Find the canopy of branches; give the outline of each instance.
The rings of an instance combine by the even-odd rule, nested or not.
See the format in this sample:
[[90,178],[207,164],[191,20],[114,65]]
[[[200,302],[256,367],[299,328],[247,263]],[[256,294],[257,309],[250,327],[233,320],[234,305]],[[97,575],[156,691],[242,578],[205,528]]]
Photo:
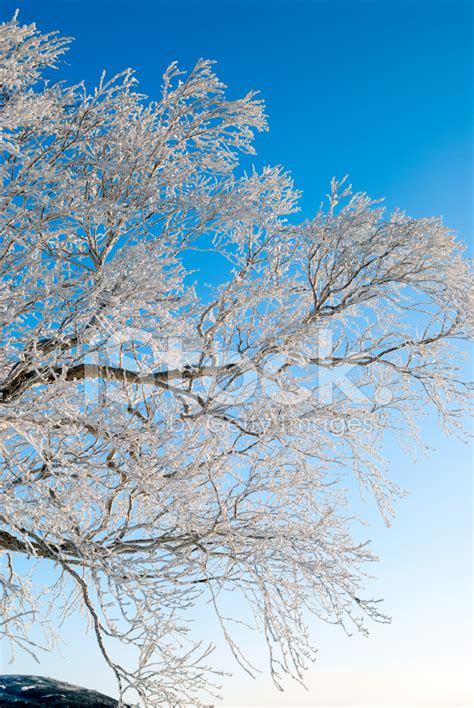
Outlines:
[[[122,693],[137,691],[144,705],[200,705],[203,689],[214,691],[210,648],[188,630],[194,607],[205,599],[237,661],[253,673],[222,608],[230,590],[247,604],[268,647],[271,674],[279,687],[286,673],[300,680],[314,653],[305,623],[308,612],[330,622],[365,631],[364,616],[386,621],[376,602],[364,597],[364,572],[373,557],[368,546],[354,539],[353,518],[348,503],[351,480],[372,494],[388,522],[397,488],[386,477],[381,447],[386,435],[414,436],[418,418],[430,403],[447,429],[459,427],[467,390],[460,374],[455,342],[470,335],[471,274],[452,233],[436,218],[414,219],[399,211],[388,215],[377,202],[333,180],[327,203],[311,219],[297,222],[298,196],[287,173],[277,166],[243,172],[241,155],[253,153],[254,132],[267,129],[263,104],[253,93],[231,101],[208,61],[201,61],[186,75],[173,63],[163,75],[160,99],[152,103],[139,93],[133,71],[101,79],[96,90],[50,81],[69,40],[19,24],[15,18],[0,27],[0,310],[1,326],[0,381],[0,546],[4,563],[0,576],[1,631],[16,647],[36,652],[38,626],[44,629],[43,647],[55,639],[48,621],[84,607],[106,662],[115,674]],[[195,270],[207,257],[222,268],[219,286],[205,288]],[[49,564],[49,592],[36,590],[28,574],[33,562]],[[121,663],[116,639],[128,646],[131,665]]]

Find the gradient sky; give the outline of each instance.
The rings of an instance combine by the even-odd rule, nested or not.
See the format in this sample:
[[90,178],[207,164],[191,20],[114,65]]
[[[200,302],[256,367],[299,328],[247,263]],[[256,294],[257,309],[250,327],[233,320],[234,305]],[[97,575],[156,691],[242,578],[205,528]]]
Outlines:
[[[447,224],[469,243],[472,230],[472,7],[469,2],[366,1],[298,2],[223,0],[216,2],[89,0],[6,0],[1,3],[3,21],[19,6],[21,22],[35,21],[43,31],[57,29],[76,38],[60,77],[74,82],[83,79],[92,88],[104,67],[110,74],[130,66],[136,69],[142,91],[157,99],[164,69],[173,59],[189,70],[199,57],[216,59],[218,75],[228,84],[230,97],[237,97],[251,89],[260,89],[269,113],[270,132],[257,137],[258,163],[282,164],[293,173],[296,186],[304,191],[302,216],[311,216],[327,193],[330,178],[348,173],[355,188],[386,199],[388,208],[399,206],[413,216],[443,215]],[[366,532],[381,560],[374,572],[373,594],[382,597],[393,624],[373,627],[370,638],[347,637],[337,629],[313,623],[313,634],[320,656],[308,676],[308,692],[289,684],[282,695],[265,679],[253,681],[236,668],[233,678],[224,679],[224,706],[360,705],[451,706],[470,704],[471,620],[471,452],[457,440],[443,438],[433,419],[426,426],[426,437],[436,451],[415,464],[394,447],[387,450],[394,479],[411,493],[398,506],[398,515],[391,529],[386,529],[370,503],[365,513],[372,525]],[[61,653],[51,654],[38,666],[27,657],[18,657],[12,666],[3,662],[3,672],[43,673],[114,694],[114,681],[103,666],[94,644],[76,617],[61,631],[67,643]],[[245,639],[247,653],[261,658],[259,643]],[[229,653],[220,648],[215,659],[231,669]]]

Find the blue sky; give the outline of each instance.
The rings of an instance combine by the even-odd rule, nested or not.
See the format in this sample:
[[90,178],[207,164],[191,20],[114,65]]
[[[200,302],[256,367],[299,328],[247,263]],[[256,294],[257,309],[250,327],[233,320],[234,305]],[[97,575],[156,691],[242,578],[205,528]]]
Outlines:
[[174,58],[187,69],[200,57],[216,59],[219,76],[228,84],[230,95],[237,96],[251,88],[260,90],[268,109],[271,131],[258,137],[258,155],[263,162],[280,163],[293,172],[297,186],[304,190],[304,211],[311,213],[325,194],[330,176],[349,174],[355,186],[377,196],[386,196],[388,204],[402,206],[415,215],[442,213],[450,225],[467,235],[470,229],[471,113],[471,37],[470,4],[454,0],[430,2],[403,1],[300,2],[223,0],[215,2],[143,0],[133,3],[116,0],[9,0],[1,3],[6,17],[19,5],[23,21],[35,20],[42,29],[56,28],[76,38],[64,72],[69,79],[96,82],[103,67],[113,73],[131,65],[136,70],[143,90],[152,97],[157,97],[164,68]]
[[[398,206],[414,216],[443,215],[447,224],[469,243],[472,230],[472,10],[469,2],[365,1],[339,2],[257,1],[183,2],[101,0],[9,0],[1,3],[4,20],[19,6],[21,21],[35,21],[42,30],[57,29],[76,38],[61,76],[73,82],[84,79],[91,88],[104,67],[110,74],[130,66],[136,69],[142,90],[152,98],[158,97],[163,71],[172,59],[189,69],[199,57],[216,59],[218,75],[228,84],[230,96],[237,97],[251,89],[260,89],[269,113],[270,131],[257,137],[258,163],[282,164],[293,173],[297,188],[303,189],[303,216],[311,216],[327,192],[330,178],[348,173],[355,188],[386,199],[388,208]],[[370,639],[346,637],[333,628],[314,626],[314,638],[320,649],[320,659],[310,673],[308,693],[289,685],[286,694],[278,694],[265,679],[255,683],[238,672],[224,684],[225,705],[387,705],[460,705],[469,703],[470,602],[471,584],[471,455],[468,448],[455,440],[445,440],[432,420],[425,431],[437,452],[415,465],[395,449],[389,449],[393,478],[412,493],[398,506],[398,518],[388,531],[370,506],[366,512],[373,526],[367,531],[382,562],[373,570],[378,579],[374,592],[384,597],[393,625],[374,628]],[[54,653],[39,667],[20,656],[13,667],[4,665],[3,671],[45,673],[113,693],[113,681],[101,667],[100,659],[75,620],[66,627],[64,657]],[[260,653],[252,644],[247,651]]]

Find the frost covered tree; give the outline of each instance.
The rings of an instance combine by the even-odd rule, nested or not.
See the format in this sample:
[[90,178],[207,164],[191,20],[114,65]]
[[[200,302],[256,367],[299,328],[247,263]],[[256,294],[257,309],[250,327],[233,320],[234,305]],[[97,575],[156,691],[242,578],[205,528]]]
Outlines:
[[[371,493],[388,523],[398,488],[388,480],[381,451],[386,435],[416,439],[417,422],[430,404],[447,430],[460,429],[467,391],[457,364],[456,341],[470,336],[471,276],[452,233],[436,218],[413,219],[399,211],[389,215],[369,197],[333,180],[328,201],[309,221],[296,222],[298,194],[282,168],[247,169],[255,131],[267,129],[263,106],[253,93],[231,101],[208,61],[200,61],[188,75],[172,64],[164,74],[159,101],[146,101],[130,69],[109,80],[104,73],[95,91],[50,80],[69,41],[18,23],[16,17],[0,27],[0,164],[1,176],[0,311],[2,328],[0,363],[0,521],[2,634],[15,646],[35,652],[56,639],[50,623],[82,608],[123,695],[136,690],[144,705],[199,705],[204,688],[212,692],[218,667],[208,668],[210,648],[189,630],[194,606],[206,607],[214,614],[237,661],[252,672],[225,610],[231,590],[267,643],[271,675],[278,687],[286,673],[301,681],[314,652],[305,622],[309,616],[366,632],[365,618],[388,621],[364,591],[366,567],[375,558],[355,527],[350,502],[353,487]],[[195,269],[207,259],[218,269],[217,285],[205,286]],[[50,586],[35,585],[36,564],[46,565]]]

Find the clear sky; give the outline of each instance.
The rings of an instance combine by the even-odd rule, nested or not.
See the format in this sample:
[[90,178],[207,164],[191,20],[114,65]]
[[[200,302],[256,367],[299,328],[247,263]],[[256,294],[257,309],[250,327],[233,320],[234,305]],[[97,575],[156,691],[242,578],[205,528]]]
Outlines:
[[[303,216],[311,216],[327,193],[330,178],[348,173],[355,188],[386,199],[388,208],[399,206],[413,216],[443,215],[447,224],[469,243],[472,232],[472,8],[471,2],[402,0],[283,2],[276,0],[169,1],[155,0],[2,0],[2,19],[8,19],[18,6],[22,22],[35,21],[42,30],[57,29],[76,38],[61,76],[73,82],[83,79],[92,87],[104,67],[110,74],[130,66],[136,69],[143,92],[157,99],[165,66],[175,59],[187,69],[200,57],[216,59],[218,75],[228,84],[230,96],[237,97],[251,89],[259,89],[267,105],[271,131],[257,137],[258,163],[282,164],[293,173],[297,187],[303,190]],[[393,478],[411,493],[398,505],[398,518],[387,531],[370,505],[366,514],[373,524],[367,533],[381,559],[374,589],[393,618],[392,625],[373,628],[370,638],[347,637],[336,629],[314,624],[313,631],[321,656],[308,675],[308,692],[288,684],[285,694],[278,693],[265,678],[254,683],[238,670],[224,682],[224,706],[355,705],[453,706],[470,704],[471,605],[471,453],[460,441],[444,439],[432,420],[425,431],[436,452],[415,465],[394,448],[389,450]],[[13,666],[3,665],[3,671],[43,673],[113,693],[113,682],[77,619],[62,630],[68,645],[38,665],[20,656]],[[247,651],[259,656],[259,647],[251,644]],[[230,669],[224,649],[218,655]]]

